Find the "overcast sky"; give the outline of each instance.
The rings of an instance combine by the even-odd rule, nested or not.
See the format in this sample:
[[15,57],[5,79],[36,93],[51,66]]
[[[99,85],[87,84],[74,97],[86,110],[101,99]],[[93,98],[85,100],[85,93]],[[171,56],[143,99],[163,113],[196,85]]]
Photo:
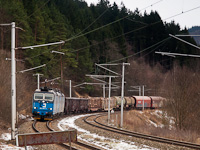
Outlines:
[[[141,11],[142,15],[146,9],[146,13],[148,13],[152,10],[157,10],[157,11],[163,20],[167,22],[171,22],[173,20],[181,26],[181,28],[187,27],[188,28],[192,27],[193,26],[200,26],[200,0],[109,0],[112,5],[115,1],[119,7],[120,5],[121,7],[121,2],[123,2],[126,8],[127,8],[133,11],[137,8],[140,10],[143,9],[145,10]],[[85,0],[88,4],[92,3],[94,4],[98,3],[99,0]],[[184,13],[180,15],[179,16],[168,19],[166,19],[182,12]],[[191,11],[186,13],[183,12],[185,12],[196,7],[197,9]],[[147,6],[151,6],[147,8],[146,8]],[[156,3],[158,4],[153,4]]]

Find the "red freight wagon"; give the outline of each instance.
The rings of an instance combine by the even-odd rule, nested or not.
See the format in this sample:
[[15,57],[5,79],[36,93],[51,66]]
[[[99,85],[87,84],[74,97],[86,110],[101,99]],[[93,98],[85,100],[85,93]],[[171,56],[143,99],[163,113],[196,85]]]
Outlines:
[[144,102],[144,108],[151,108],[152,104],[151,98],[147,96],[133,96],[133,97],[135,100],[135,107],[138,108],[143,108],[143,100]]

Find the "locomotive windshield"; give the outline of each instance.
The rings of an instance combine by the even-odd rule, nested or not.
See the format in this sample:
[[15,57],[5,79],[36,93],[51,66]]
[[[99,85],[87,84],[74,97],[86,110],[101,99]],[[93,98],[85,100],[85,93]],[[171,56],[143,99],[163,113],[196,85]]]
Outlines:
[[53,94],[45,94],[45,100],[49,101],[53,101]]
[[53,101],[54,95],[53,94],[43,93],[35,93],[34,96],[34,100],[42,100],[49,101]]
[[34,96],[34,100],[43,100],[43,94],[41,93],[35,93]]

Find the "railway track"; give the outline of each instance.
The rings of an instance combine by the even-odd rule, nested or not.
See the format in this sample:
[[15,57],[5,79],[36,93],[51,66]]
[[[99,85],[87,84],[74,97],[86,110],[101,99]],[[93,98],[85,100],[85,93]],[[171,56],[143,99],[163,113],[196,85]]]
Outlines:
[[[76,143],[72,142],[68,144],[67,143],[57,144],[58,145],[59,145],[66,149],[75,150],[102,150],[102,148],[99,148],[95,146],[88,144],[78,141]],[[49,131],[54,132],[54,131],[50,126],[51,121],[47,121],[46,124],[46,128],[48,129],[48,133]],[[40,132],[36,127],[36,125],[38,122],[35,120],[34,121],[32,125],[33,130],[36,132]],[[44,126],[45,122],[43,122],[41,123],[41,122],[39,124],[43,124]]]
[[84,118],[84,122],[94,127],[95,127],[108,131],[121,134],[124,135],[130,136],[138,138],[142,138],[148,140],[154,141],[162,143],[170,144],[178,146],[181,146],[194,149],[200,149],[200,145],[192,143],[186,142],[170,139],[160,137],[149,135],[144,134],[130,131],[121,129],[114,127],[109,126],[101,123],[97,121],[97,119],[105,115],[99,115],[92,120],[88,121],[90,117],[94,116],[96,115],[90,115],[92,116],[88,116]]

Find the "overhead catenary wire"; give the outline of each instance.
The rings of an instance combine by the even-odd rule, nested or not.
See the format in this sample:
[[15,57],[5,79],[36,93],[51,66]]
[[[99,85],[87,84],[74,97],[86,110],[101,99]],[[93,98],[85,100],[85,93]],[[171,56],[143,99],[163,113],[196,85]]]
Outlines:
[[[67,40],[71,40],[77,38],[81,36],[83,36],[87,34],[91,33],[105,27],[117,22],[123,19],[128,17],[127,15],[126,17],[119,19],[106,25],[101,27],[88,32],[82,35],[77,36],[73,37],[70,39]],[[128,56],[114,61],[110,61],[113,62],[114,62],[129,58],[130,57],[137,55],[139,53],[141,53],[153,47],[158,44],[160,44],[160,42],[159,42],[155,44],[135,54],[131,55]],[[162,21],[161,19],[160,21],[158,21],[149,25],[144,26],[142,27],[131,31],[123,34],[119,36],[116,37],[119,37],[123,35],[129,34],[129,33],[143,29],[151,25],[151,26],[156,24]],[[200,6],[193,8],[184,12],[174,15],[163,20],[171,19],[169,18],[175,17],[184,13],[186,13],[196,9],[200,8]],[[169,38],[165,39],[162,41],[161,42],[161,43],[166,40],[169,40],[167,39]],[[49,63],[52,59],[48,62]]]
[[140,11],[139,9],[139,12],[153,6],[154,5],[159,3],[164,0],[159,0],[161,1],[158,1],[146,7],[141,9]]
[[130,55],[129,56],[118,59],[117,59],[106,63],[112,63],[120,61],[134,56],[145,51],[149,50],[149,49],[154,47],[155,46],[160,44],[170,39],[172,37],[170,37],[163,39],[163,40],[156,43],[142,50],[141,51],[134,54]]
[[200,8],[200,6],[196,6],[198,7],[195,7],[191,9],[184,11],[183,11],[180,13],[174,15],[170,17],[165,19],[166,20],[176,17],[185,13],[188,13],[189,12]]
[[185,13],[189,12],[193,10],[198,9],[200,8],[200,6],[193,8],[184,12],[180,13],[177,14],[169,17],[162,20],[157,21],[148,25],[138,28],[122,34],[115,37],[109,39],[105,41],[100,42],[86,47],[80,48],[81,49],[71,51],[71,52],[75,52],[83,50],[85,50],[85,49],[90,47],[93,46],[100,44],[104,42],[112,40],[128,34],[141,30],[147,28],[147,27],[155,25],[163,21],[165,21],[169,19],[173,18],[179,15],[181,15]]
[[[88,34],[103,28],[117,22],[125,18],[129,17],[129,15],[127,16],[122,18],[108,24],[93,30],[78,36],[73,37],[65,41],[73,40],[74,39]],[[200,6],[193,8],[184,12],[174,15],[165,19],[163,20],[165,20],[175,17],[179,15],[182,15],[183,14],[199,8],[200,8]],[[135,30],[133,30],[130,32],[125,33],[121,35],[120,36],[128,34],[135,31],[138,31],[147,27],[151,25],[154,25],[162,21],[161,19],[160,21],[158,21],[149,25],[145,26]],[[46,3],[47,4],[50,0]],[[159,0],[158,2],[160,2]]]
[[[87,29],[93,24],[106,13],[108,9],[107,9],[96,19],[94,20],[96,21],[94,21],[87,27],[82,31],[76,35],[75,36],[75,37],[82,33],[83,32]],[[37,10],[27,17],[27,18],[31,17],[34,13],[46,5],[50,0],[48,0],[44,5],[37,9]],[[41,55],[45,53],[49,53],[48,52],[44,52],[44,53],[34,56],[33,58]],[[8,25],[10,25],[9,23]],[[7,25],[7,24],[6,23],[6,25]]]
[[[120,21],[124,19],[129,17],[129,15],[126,16],[121,18],[107,24],[95,29],[83,34],[69,38],[70,39],[64,40],[67,42],[75,39],[86,35],[90,33],[94,32],[108,26],[115,23]],[[159,1],[146,7],[147,8],[162,1],[162,0]]]
[[79,35],[86,30],[91,26],[99,19],[109,10],[107,8],[102,14],[89,25],[84,29],[76,35],[74,37],[78,36]]
[[[169,40],[171,38],[169,37],[165,39],[164,40],[153,45],[147,48],[146,48],[139,52],[135,54],[131,55],[128,56],[117,60],[114,60],[106,63],[111,63],[123,60],[136,55],[145,51],[151,48],[151,47],[155,47],[154,46],[163,42],[166,40]],[[180,15],[191,11],[197,9],[199,9],[200,7],[200,6],[193,8],[184,12],[180,13],[177,14],[172,16],[165,19],[164,20],[169,20],[167,19],[169,19]],[[133,31],[130,31],[133,32],[137,30],[140,30],[146,28],[146,27],[154,25],[162,21],[164,21],[162,20],[155,22],[149,25],[147,25],[138,29],[137,29]],[[125,33],[119,36],[122,36],[129,33],[131,32],[127,32],[128,33]]]
[[[130,16],[128,15],[126,16],[121,18],[109,23],[105,25],[90,31],[81,35],[67,39],[68,40],[64,40],[67,41],[65,42],[73,40],[82,36],[84,36],[91,33],[101,29],[115,23],[120,21]],[[154,25],[162,21],[170,19],[183,14],[189,12],[200,8],[200,6],[193,8],[180,13],[174,15],[167,18],[163,20],[158,21],[151,24],[149,25]],[[148,28],[148,25],[147,26]]]
[[157,49],[161,46],[165,44],[168,40],[165,41],[161,43],[152,50],[144,55],[143,56],[143,57],[150,54],[151,53]]
[[[125,18],[130,17],[128,16],[130,15],[126,16],[122,18],[108,24],[93,30],[81,35],[77,36],[71,38],[66,40],[67,41],[73,40],[74,39],[88,34],[103,28],[114,23],[119,21]],[[176,16],[180,15],[184,13],[186,13],[193,10],[200,8],[200,6],[199,6],[197,7],[196,7],[181,13],[175,15],[167,18],[165,19],[164,20],[166,20]],[[162,0],[159,1],[154,3],[140,10],[140,11],[147,8],[152,6],[162,1]],[[49,0],[43,5],[45,6],[50,0]],[[142,28],[137,29],[139,30],[143,29],[143,28],[142,26]],[[145,28],[149,26],[144,26],[144,29]],[[158,23],[158,22],[154,22],[156,23],[152,23],[154,24]],[[29,17],[34,14],[34,13],[29,16]],[[97,19],[101,17],[100,15]],[[133,32],[138,30],[135,30],[131,32]],[[130,32],[127,32],[127,34],[130,33]],[[102,16],[104,14],[103,12]],[[159,22],[161,21],[162,21],[161,19]],[[41,8],[43,7],[42,5]]]
[[115,23],[120,21],[123,20],[123,19],[129,17],[127,16],[124,17],[114,21],[102,26],[92,30],[83,34],[70,38],[64,41],[67,42],[75,39],[89,34],[96,31],[104,28]]
[[[48,1],[46,2],[38,8],[32,13],[28,16],[23,19],[28,19],[29,18],[33,15],[39,10],[43,8],[45,6],[50,2],[50,0],[46,0]],[[20,21],[17,25],[19,26],[19,25],[23,23],[21,22]]]
[[[124,19],[129,17],[129,15],[128,15],[124,17],[114,21],[103,26],[93,30],[81,35],[78,34],[77,36],[74,36],[67,40],[65,41],[73,40],[74,38],[78,38],[82,36],[84,36],[90,33],[98,30],[110,25],[120,21]],[[90,26],[95,23],[94,22],[96,22],[96,20],[97,20],[109,9],[106,9],[93,23],[87,27],[87,28],[83,30],[87,30],[86,29],[89,28],[89,26]],[[147,8],[152,6],[162,1],[162,0],[159,1],[146,7]],[[147,24],[145,23],[141,22],[143,23],[141,24]],[[136,21],[134,22],[138,22],[140,21]],[[135,21],[133,20],[131,20],[131,21]],[[139,12],[141,11],[140,9]],[[129,19],[130,21],[130,17]]]
[[[40,6],[42,7],[37,8],[33,13],[23,19],[28,19],[29,18],[35,13],[42,8],[47,4],[48,4],[50,0],[49,0],[42,5]],[[22,23],[22,21],[18,23],[17,26],[21,25]],[[10,29],[7,30],[3,32],[6,32],[10,30]],[[19,27],[18,26],[18,28],[19,28]]]

